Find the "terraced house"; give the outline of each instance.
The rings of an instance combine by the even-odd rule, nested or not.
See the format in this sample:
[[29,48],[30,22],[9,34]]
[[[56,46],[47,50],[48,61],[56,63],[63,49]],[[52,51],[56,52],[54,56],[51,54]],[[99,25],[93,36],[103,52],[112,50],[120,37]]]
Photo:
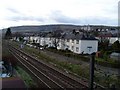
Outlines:
[[45,37],[37,37],[39,36],[35,37],[36,36],[32,37],[31,37],[30,41],[37,43],[38,43],[42,46],[47,45],[49,47],[57,47],[55,48],[65,50],[67,49],[75,53],[80,54],[90,54],[94,52],[97,52],[98,50],[98,40],[91,36],[87,35],[80,34],[76,34],[76,35],[72,33],[68,33],[70,34],[65,34],[58,38],[57,36],[57,38],[53,37],[43,36]]

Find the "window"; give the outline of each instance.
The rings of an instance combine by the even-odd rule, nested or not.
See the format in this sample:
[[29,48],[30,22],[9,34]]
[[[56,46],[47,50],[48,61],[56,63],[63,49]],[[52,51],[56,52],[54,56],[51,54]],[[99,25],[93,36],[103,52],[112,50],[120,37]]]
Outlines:
[[79,40],[76,40],[76,44],[79,44]]
[[74,40],[72,40],[72,43],[74,43]]
[[69,46],[67,44],[66,47],[67,51],[69,48]]
[[88,46],[87,48],[89,52],[91,52],[92,46]]
[[67,39],[67,42],[69,42],[69,39]]
[[79,52],[79,47],[76,47],[76,52]]
[[66,44],[66,48],[69,48],[68,44],[67,46]]

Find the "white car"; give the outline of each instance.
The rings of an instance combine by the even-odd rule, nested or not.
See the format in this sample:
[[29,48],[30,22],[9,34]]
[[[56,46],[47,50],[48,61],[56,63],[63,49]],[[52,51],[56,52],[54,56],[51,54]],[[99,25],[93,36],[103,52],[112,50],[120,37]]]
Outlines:
[[42,50],[45,48],[41,47],[38,49]]

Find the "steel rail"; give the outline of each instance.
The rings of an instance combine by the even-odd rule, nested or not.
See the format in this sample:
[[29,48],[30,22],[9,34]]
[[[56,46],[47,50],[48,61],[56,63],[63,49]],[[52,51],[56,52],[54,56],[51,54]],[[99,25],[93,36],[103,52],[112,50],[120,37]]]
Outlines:
[[[36,67],[31,64],[29,62],[26,62],[26,60],[24,60],[24,58],[19,56],[19,55],[16,53],[16,55],[15,54],[13,54],[15,57],[19,60],[20,63],[22,63],[31,73],[34,74],[34,76],[36,76],[40,81],[42,81],[48,88],[55,88],[56,85],[58,87],[62,89],[64,88],[51,79],[53,80],[37,69]],[[33,67],[36,71],[43,75],[43,76],[46,77],[49,81],[52,81],[52,83],[50,82],[49,83],[54,84],[54,87],[51,87],[50,85],[47,84],[48,82],[47,83],[41,79],[38,75],[36,75],[36,73],[33,72],[33,71],[30,69],[31,68],[24,64],[25,62],[30,65],[30,66]],[[18,59],[18,57],[20,58],[23,59],[24,61],[25,61],[24,63],[20,59]],[[17,55],[18,57],[15,56]],[[15,53],[15,52],[14,52]]]
[[[73,87],[77,88],[81,88],[78,86],[81,86],[85,88],[89,88],[88,87],[79,82],[78,82],[75,80],[71,78],[60,72],[53,68],[52,68],[44,63],[39,61],[39,60],[33,57],[32,57],[26,53],[20,50],[13,47],[15,49],[25,55],[32,59],[33,59],[40,63],[46,67],[51,71],[53,71],[61,76],[60,78],[59,76],[60,79],[66,83],[67,83]],[[75,84],[76,82],[77,84],[78,85]],[[69,79],[69,80],[68,81],[68,79]],[[72,82],[74,83],[71,83]]]

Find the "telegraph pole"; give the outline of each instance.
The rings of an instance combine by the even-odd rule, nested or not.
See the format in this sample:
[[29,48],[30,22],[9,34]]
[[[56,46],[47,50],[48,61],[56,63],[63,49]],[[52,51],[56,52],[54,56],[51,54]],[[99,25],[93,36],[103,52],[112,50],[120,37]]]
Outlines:
[[92,53],[90,56],[90,75],[89,88],[90,90],[94,90],[93,85],[94,87],[94,82],[93,84],[94,80],[94,69],[95,57],[95,53]]
[[[118,10],[119,14],[118,12],[118,40],[120,45],[120,35],[119,37],[120,34],[120,30],[119,32],[120,28],[119,30],[120,26],[120,20],[119,22],[120,18],[120,8],[119,10],[120,6],[120,0],[118,4],[119,5],[118,8],[119,12]],[[118,80],[120,80],[120,75],[119,77],[120,73],[120,68],[118,71],[119,76],[118,74]],[[115,85],[113,85],[113,90],[115,90]],[[120,57],[118,53],[118,61],[119,61],[119,57]],[[118,62],[118,63],[119,63],[120,62]]]
[[119,34],[120,22],[120,0],[118,3],[118,29],[117,27],[118,31],[117,33],[118,39],[119,42]]

